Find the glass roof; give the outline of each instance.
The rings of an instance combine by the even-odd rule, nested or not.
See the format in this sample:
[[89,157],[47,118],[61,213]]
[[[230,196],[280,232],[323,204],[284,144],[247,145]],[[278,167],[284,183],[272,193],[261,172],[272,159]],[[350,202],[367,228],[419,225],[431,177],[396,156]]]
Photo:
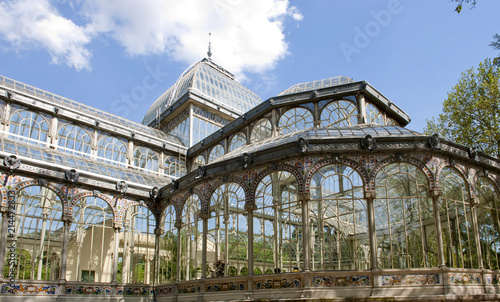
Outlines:
[[317,89],[324,88],[341,85],[355,82],[353,79],[345,76],[339,76],[320,80],[296,84],[287,89],[279,94],[279,96],[284,95],[307,91],[311,91]]
[[245,145],[226,154],[213,162],[217,162],[240,156],[244,153],[253,153],[262,150],[286,144],[292,142],[296,142],[301,137],[308,139],[321,138],[319,139],[338,138],[342,138],[363,137],[369,134],[374,137],[401,136],[422,136],[423,134],[398,126],[390,126],[368,125],[356,125],[348,127],[324,128],[312,128],[298,131],[284,135],[273,137],[258,141],[249,145]]
[[189,91],[200,94],[202,96],[212,98],[217,103],[232,111],[242,114],[253,108],[263,101],[260,97],[234,79],[233,75],[208,59],[203,59],[190,67],[181,75],[175,84],[156,100],[147,112],[143,120],[143,124],[147,125],[153,121],[164,112],[172,104]]
[[144,125],[106,112],[66,98],[57,95],[22,83],[5,77],[0,75],[0,85],[13,91],[16,91],[28,94],[45,100],[65,108],[70,108],[80,113],[85,114],[93,118],[96,118],[101,121],[107,121],[114,125],[120,125],[136,132],[143,133],[157,138],[166,141],[184,146],[184,145],[180,139],[172,135],[167,134],[159,130]]
[[104,163],[102,162],[52,149],[16,140],[9,139],[4,137],[0,137],[0,150],[6,153],[42,161],[48,163],[72,168],[78,171],[85,171],[109,177],[115,178],[118,180],[150,186],[154,185],[160,187],[169,184],[171,181],[167,176],[161,177],[137,170]]

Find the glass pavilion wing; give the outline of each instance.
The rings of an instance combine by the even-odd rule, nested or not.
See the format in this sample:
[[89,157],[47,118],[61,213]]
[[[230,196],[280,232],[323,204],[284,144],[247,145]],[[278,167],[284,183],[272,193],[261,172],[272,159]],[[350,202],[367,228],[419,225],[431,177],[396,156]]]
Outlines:
[[303,83],[296,84],[292,86],[286,90],[280,93],[279,96],[284,95],[313,90],[323,88],[331,87],[351,83],[355,81],[349,77],[343,76],[335,77]]
[[90,159],[85,157],[81,157],[60,151],[42,147],[3,137],[0,140],[0,149],[6,153],[38,160],[42,160],[47,163],[60,165],[70,167],[75,169],[94,173],[109,177],[118,178],[125,181],[147,185],[154,184],[158,186],[164,186],[171,182],[168,177],[159,177],[143,172],[136,170],[108,164]]
[[50,102],[64,107],[68,107],[78,112],[82,112],[93,117],[98,117],[100,120],[109,122],[112,124],[118,124],[131,129],[132,130],[159,138],[166,141],[184,146],[180,140],[174,136],[166,134],[156,129],[153,129],[145,125],[135,122],[126,119],[118,116],[112,115],[104,111],[77,102],[28,85],[5,77],[0,75],[0,86],[3,86],[15,91],[32,95],[43,99]]
[[250,145],[245,145],[228,153],[212,162],[217,162],[232,158],[241,156],[244,153],[252,153],[257,151],[271,148],[277,146],[284,145],[291,142],[296,142],[301,137],[308,139],[327,139],[342,138],[363,137],[369,134],[375,137],[394,136],[423,136],[420,133],[397,126],[361,126],[357,125],[343,128],[313,128],[299,131],[279,136],[272,137],[258,141]]

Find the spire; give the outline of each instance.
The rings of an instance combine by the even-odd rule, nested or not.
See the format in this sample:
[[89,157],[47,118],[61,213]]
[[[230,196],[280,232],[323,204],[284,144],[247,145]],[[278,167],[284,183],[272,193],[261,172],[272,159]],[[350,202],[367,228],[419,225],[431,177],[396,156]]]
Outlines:
[[207,54],[209,59],[211,59],[212,54],[211,49],[211,33],[209,33],[209,43],[208,50]]

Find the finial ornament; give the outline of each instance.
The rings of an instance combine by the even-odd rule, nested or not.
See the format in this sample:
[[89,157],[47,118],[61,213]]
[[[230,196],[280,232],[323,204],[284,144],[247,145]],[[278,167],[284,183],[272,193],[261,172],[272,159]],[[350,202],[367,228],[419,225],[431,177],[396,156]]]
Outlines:
[[209,59],[210,59],[212,55],[211,48],[211,33],[209,33],[209,43],[208,50],[207,54]]

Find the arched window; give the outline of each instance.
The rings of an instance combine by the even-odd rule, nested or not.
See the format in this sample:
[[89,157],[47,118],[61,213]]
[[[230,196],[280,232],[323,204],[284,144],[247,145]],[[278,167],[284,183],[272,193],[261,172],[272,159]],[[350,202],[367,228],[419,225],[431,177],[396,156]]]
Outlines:
[[219,145],[216,145],[211,149],[208,162],[210,163],[223,156],[224,154],[224,148],[222,145],[218,144]]
[[191,169],[191,171],[197,170],[196,169],[201,166],[205,166],[206,165],[205,161],[205,157],[202,155],[199,155],[194,159]]
[[91,154],[91,137],[88,132],[84,129],[78,126],[70,124],[67,124],[60,128],[58,135],[58,146],[63,148],[60,150],[67,152],[71,152],[71,150],[78,151],[78,155]]
[[429,190],[427,177],[420,169],[412,165],[404,163],[395,163],[384,166],[378,173],[375,180],[377,198],[374,201],[375,225],[377,240],[380,269],[396,269],[437,267],[437,247],[429,242],[428,237],[435,228],[432,201],[428,196]]
[[[202,263],[203,245],[203,223],[200,217],[201,205],[200,200],[197,195],[191,195],[186,202],[183,209],[181,221],[181,234],[180,238],[181,246],[180,262],[181,266],[180,279],[182,281],[200,279],[201,277],[203,267]],[[207,255],[212,247],[211,245],[207,245]]]
[[298,107],[287,110],[281,117],[279,123],[280,134],[282,135],[306,129],[313,127],[313,117],[310,111],[304,108]]
[[120,234],[120,245],[118,267],[118,282],[140,284],[152,284],[154,276],[153,274],[154,266],[155,244],[155,235],[154,231],[156,226],[155,217],[147,207],[135,205],[128,208],[124,217],[123,230]]
[[[35,144],[46,145],[50,132],[50,125],[48,121],[45,117],[40,114],[34,112],[23,110],[21,110],[14,113],[11,118],[9,132],[19,136],[10,136],[16,139],[27,141],[30,143]],[[29,140],[20,137],[28,138]]]
[[258,185],[255,195],[256,210],[254,212],[254,274],[267,273],[290,272],[301,267],[302,255],[302,216],[301,205],[297,202],[298,186],[296,178],[290,173],[285,171],[277,171],[271,173],[263,178]]
[[272,130],[271,123],[267,118],[263,118],[255,123],[251,133],[251,138],[250,140],[252,143],[271,137],[272,133]]
[[326,105],[321,114],[321,127],[340,127],[349,126],[357,124],[357,110],[356,105],[354,102],[346,100],[338,100],[330,102]]
[[[207,251],[207,263],[211,268],[211,277],[236,276],[241,269],[248,266],[247,258],[248,242],[248,222],[245,207],[245,193],[242,187],[234,182],[228,184],[224,184],[217,188],[211,197],[209,210],[210,216],[208,223],[208,246],[212,247],[210,251]],[[217,264],[224,263],[223,267]]]
[[62,243],[63,230],[62,213],[62,202],[55,192],[45,187],[35,186],[30,186],[19,191],[16,202],[15,227],[16,240],[14,243],[17,262],[11,262],[10,258],[10,248],[6,258],[3,275],[7,279],[11,279],[12,271],[15,279],[48,280],[58,280],[60,271],[60,262]]
[[98,143],[98,160],[108,160],[115,164],[126,164],[127,160],[127,148],[125,142],[122,140],[114,137],[108,136],[103,136]]
[[137,147],[134,153],[134,166],[145,170],[148,171],[158,172],[159,170],[159,159],[157,153],[150,149],[145,147]]
[[173,205],[169,205],[165,211],[164,222],[164,232],[160,242],[159,263],[159,283],[168,283],[175,282],[177,277],[178,245],[178,234],[177,229],[175,226],[176,217],[175,210]]
[[500,200],[498,192],[494,183],[488,177],[481,177],[477,180],[476,187],[476,193],[479,200],[479,205],[477,211],[479,236],[484,269],[499,269],[500,237],[499,239],[500,227]]
[[454,268],[479,268],[478,263],[477,251],[475,241],[470,199],[468,188],[464,179],[456,170],[450,167],[444,167],[440,174],[440,181],[442,193],[439,199],[439,206],[442,229],[445,260],[446,266]]
[[311,222],[311,245],[313,249],[311,270],[346,270],[369,269],[370,254],[366,202],[364,198],[364,187],[362,177],[353,169],[344,165],[328,165],[318,170],[312,178],[310,190],[312,199],[309,203],[309,215]]
[[185,175],[186,173],[186,166],[185,161],[178,157],[174,156],[165,156],[164,169],[164,174],[179,178]]
[[383,115],[377,107],[370,103],[366,103],[366,111],[365,109],[366,115],[366,122],[369,123],[373,123],[379,125],[385,125],[384,121],[384,117]]
[[230,141],[229,148],[229,152],[230,152],[239,148],[247,144],[246,136],[242,133],[238,133],[232,137]]
[[114,249],[113,211],[106,201],[97,197],[87,197],[79,200],[74,207],[73,223],[71,224],[68,248],[67,274],[66,278],[70,281],[105,282],[111,282],[112,272],[112,256]]

